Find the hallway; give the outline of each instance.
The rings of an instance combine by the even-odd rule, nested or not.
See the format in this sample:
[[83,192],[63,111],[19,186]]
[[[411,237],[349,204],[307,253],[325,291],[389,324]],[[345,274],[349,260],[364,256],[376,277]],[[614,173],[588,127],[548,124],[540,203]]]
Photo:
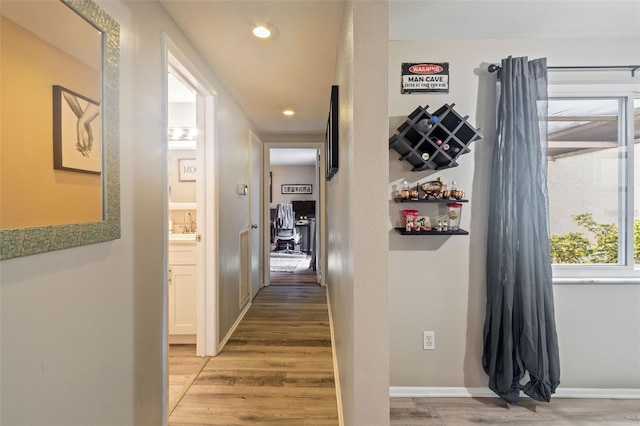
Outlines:
[[338,419],[330,331],[325,289],[319,286],[272,286],[261,289],[249,310],[223,349],[217,357],[199,358],[194,356],[195,349],[191,346],[171,346],[169,363],[171,408],[173,400],[182,396],[169,417],[169,425],[226,425],[239,424],[318,425],[338,425]]

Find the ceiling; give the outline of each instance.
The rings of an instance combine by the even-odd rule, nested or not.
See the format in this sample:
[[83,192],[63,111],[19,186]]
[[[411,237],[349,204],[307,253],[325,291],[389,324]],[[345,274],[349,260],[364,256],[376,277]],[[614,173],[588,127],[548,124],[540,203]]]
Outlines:
[[[330,89],[334,81],[335,67],[342,11],[342,0],[251,1],[160,0],[161,4],[189,38],[202,57],[251,118],[262,134],[324,134],[328,114]],[[256,24],[268,24],[277,28],[275,37],[265,40],[256,38],[251,31]],[[282,111],[288,108],[297,112],[291,117],[283,116]]]
[[[159,0],[168,13],[182,29],[205,61],[250,117],[263,135],[285,135],[324,134],[328,111],[330,91],[334,78],[342,11],[342,0],[257,0]],[[389,40],[425,40],[477,38],[499,39],[504,38],[614,38],[636,37],[640,28],[640,2],[618,1],[598,1],[544,2],[545,7],[540,8],[541,1],[521,0],[506,1],[502,0],[445,1],[431,0],[391,0],[389,4]],[[267,40],[256,39],[250,32],[256,24],[269,24],[277,28],[276,36]],[[286,117],[281,113],[286,107],[297,111],[293,117]],[[287,163],[288,159],[275,159]]]
[[318,150],[313,148],[272,148],[270,151],[270,165],[275,166],[309,165],[316,165],[316,162]]

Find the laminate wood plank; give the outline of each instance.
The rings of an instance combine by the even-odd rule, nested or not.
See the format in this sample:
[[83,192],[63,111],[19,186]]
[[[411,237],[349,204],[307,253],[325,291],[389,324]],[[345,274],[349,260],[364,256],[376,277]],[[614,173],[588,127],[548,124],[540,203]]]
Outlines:
[[208,358],[197,357],[195,345],[171,345],[169,352],[169,361],[168,366],[169,370],[168,409],[169,414],[173,410],[197,375],[207,362]]
[[542,403],[529,398],[522,398],[517,405],[508,404],[499,398],[391,398],[391,425],[411,426],[415,425],[436,426],[464,426],[482,424],[515,425],[584,426],[628,426],[640,424],[640,400],[580,399],[555,398],[549,403]]
[[231,360],[227,362],[218,362],[215,367],[211,367],[203,369],[201,376],[205,377],[209,374],[214,374],[221,371],[237,371],[239,372],[248,370],[252,371],[259,370],[268,370],[271,372],[302,372],[306,371],[323,372],[333,372],[333,363],[320,360],[309,360],[301,361],[293,359],[285,361],[279,361]]
[[272,285],[277,285],[282,286],[293,285],[297,286],[304,285],[317,285],[316,271],[309,269],[302,270],[297,270],[293,273],[279,272],[270,272],[270,281]]
[[260,290],[251,307],[219,355],[210,359],[193,382],[169,418],[169,424],[173,426],[184,425],[338,425],[337,406],[329,325],[325,289],[318,286],[271,286]]

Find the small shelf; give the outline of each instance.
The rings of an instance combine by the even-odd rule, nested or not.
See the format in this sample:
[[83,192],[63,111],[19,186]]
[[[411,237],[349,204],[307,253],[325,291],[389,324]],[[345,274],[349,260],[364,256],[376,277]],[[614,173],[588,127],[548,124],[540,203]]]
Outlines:
[[466,203],[469,201],[466,199],[462,199],[458,200],[454,199],[426,199],[422,198],[418,199],[412,199],[394,198],[394,201],[398,203]]
[[456,230],[439,231],[435,230],[429,231],[418,231],[420,232],[412,231],[408,232],[403,228],[393,228],[396,232],[402,235],[425,236],[436,236],[441,235],[439,236],[450,235],[469,235],[469,232],[462,229]]

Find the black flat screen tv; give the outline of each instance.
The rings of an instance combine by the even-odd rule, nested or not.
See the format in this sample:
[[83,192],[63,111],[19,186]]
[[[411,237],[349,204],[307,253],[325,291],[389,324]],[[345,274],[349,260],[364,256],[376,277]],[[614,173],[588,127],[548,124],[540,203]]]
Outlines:
[[296,220],[300,218],[300,216],[304,216],[310,218],[315,218],[315,212],[316,200],[298,201],[293,200],[292,204],[295,215]]

